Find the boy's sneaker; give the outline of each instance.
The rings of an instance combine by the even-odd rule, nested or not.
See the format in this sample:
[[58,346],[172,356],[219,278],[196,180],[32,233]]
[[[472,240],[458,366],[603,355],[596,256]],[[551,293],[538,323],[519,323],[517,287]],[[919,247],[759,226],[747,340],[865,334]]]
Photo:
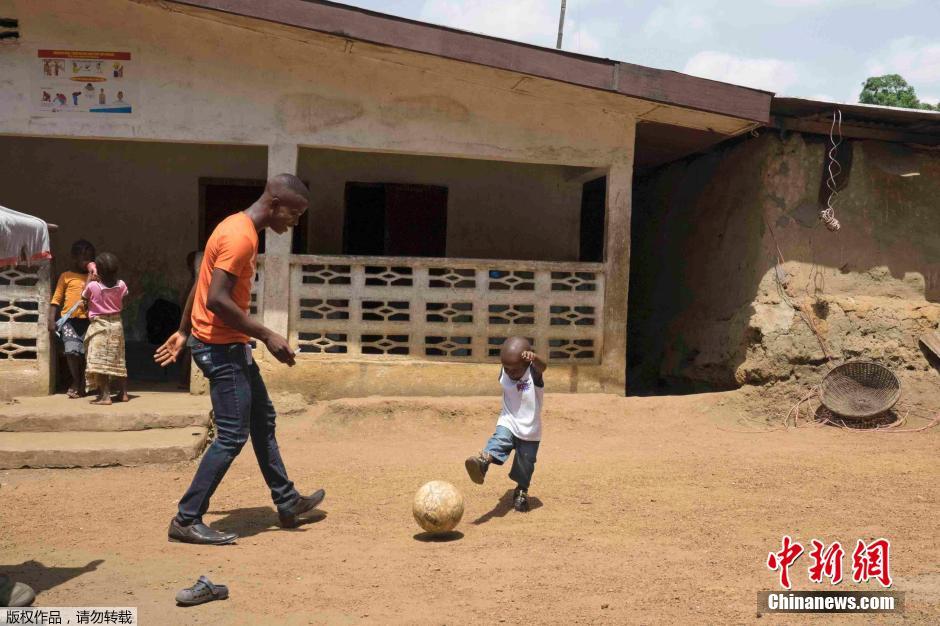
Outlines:
[[491,461],[488,455],[481,451],[478,455],[467,458],[465,462],[465,466],[468,474],[472,481],[477,484],[483,484],[487,470]]
[[529,504],[527,490],[517,488],[514,492],[513,505],[514,509],[519,512],[529,512]]

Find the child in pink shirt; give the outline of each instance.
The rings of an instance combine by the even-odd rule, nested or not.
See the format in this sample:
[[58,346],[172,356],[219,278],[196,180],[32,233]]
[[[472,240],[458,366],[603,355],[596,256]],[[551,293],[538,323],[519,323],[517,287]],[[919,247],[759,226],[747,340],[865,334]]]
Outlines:
[[128,401],[123,327],[121,317],[123,302],[128,292],[126,284],[117,278],[118,270],[118,258],[111,253],[104,252],[98,255],[95,261],[99,280],[88,282],[81,296],[85,299],[90,325],[85,335],[87,387],[99,389],[99,395],[91,404],[109,405],[113,402],[110,393],[111,380],[117,382],[120,389],[117,401],[122,402]]
[[99,316],[120,314],[123,309],[123,299],[129,292],[123,280],[117,280],[115,284],[109,287],[102,281],[91,281],[87,283],[83,295],[89,304],[87,309],[90,319]]

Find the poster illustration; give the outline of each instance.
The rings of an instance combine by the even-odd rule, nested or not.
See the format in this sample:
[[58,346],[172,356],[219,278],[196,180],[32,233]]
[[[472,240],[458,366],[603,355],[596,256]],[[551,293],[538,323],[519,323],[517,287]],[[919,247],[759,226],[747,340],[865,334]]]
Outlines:
[[96,114],[132,114],[137,103],[137,82],[132,72],[131,52],[40,49],[34,75],[36,105],[33,110],[42,115]]

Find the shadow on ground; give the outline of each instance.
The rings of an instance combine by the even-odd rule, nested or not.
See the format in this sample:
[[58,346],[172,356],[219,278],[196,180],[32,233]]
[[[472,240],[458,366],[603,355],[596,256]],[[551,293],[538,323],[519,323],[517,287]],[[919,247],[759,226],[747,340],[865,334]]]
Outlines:
[[[248,507],[227,511],[211,511],[211,515],[222,515],[223,517],[208,524],[211,528],[224,532],[233,532],[242,537],[250,537],[266,532],[286,530],[278,526],[278,514],[270,507]],[[314,509],[299,518],[299,527],[290,530],[295,531],[307,525],[319,522],[327,517],[327,512],[318,509]]]
[[[513,489],[508,489],[502,497],[498,501],[492,510],[482,515],[471,523],[475,525],[480,525],[485,523],[496,517],[502,518],[508,513],[513,510]],[[529,499],[530,512],[542,507],[544,505],[539,498],[530,496]]]
[[412,537],[418,541],[430,543],[435,542],[448,542],[460,540],[465,536],[461,531],[451,531],[444,533],[437,533],[425,532],[416,534]]
[[47,591],[82,575],[96,570],[105,561],[101,559],[96,559],[81,567],[48,567],[34,560],[30,560],[18,565],[9,566],[0,564],[0,572],[9,576],[13,581],[25,583],[34,589],[37,594]]

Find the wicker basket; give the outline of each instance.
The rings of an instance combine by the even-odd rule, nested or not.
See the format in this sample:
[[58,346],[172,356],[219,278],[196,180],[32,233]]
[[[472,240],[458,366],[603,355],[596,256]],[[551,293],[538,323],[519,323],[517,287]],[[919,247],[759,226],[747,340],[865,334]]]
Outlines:
[[872,362],[852,361],[839,366],[830,371],[822,382],[819,393],[822,404],[833,413],[848,418],[861,419],[880,414],[892,408],[900,398],[900,381],[888,368]]

